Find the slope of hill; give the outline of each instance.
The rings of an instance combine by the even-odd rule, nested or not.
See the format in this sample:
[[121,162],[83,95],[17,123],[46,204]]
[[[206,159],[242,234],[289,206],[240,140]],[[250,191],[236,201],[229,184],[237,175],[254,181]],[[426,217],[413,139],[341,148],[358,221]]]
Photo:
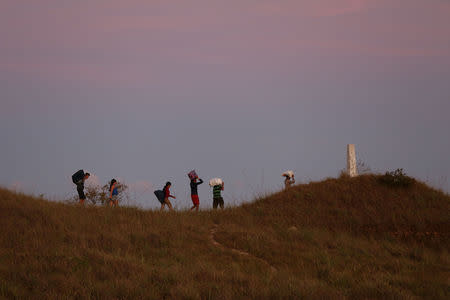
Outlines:
[[242,206],[219,211],[161,213],[130,208],[86,207],[50,202],[0,189],[0,297],[53,298],[108,298],[123,299],[136,298],[243,299],[264,298],[284,299],[303,298],[355,298],[410,299],[421,298],[450,299],[449,279],[450,275],[449,237],[450,227],[450,197],[419,182],[407,188],[394,188],[381,185],[373,174],[356,178],[343,177],[298,186]]

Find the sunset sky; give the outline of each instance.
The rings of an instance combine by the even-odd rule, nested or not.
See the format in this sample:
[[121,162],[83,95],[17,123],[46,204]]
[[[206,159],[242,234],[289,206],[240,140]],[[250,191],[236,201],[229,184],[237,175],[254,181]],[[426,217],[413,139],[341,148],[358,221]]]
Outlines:
[[[226,0],[172,0],[77,0],[0,0],[0,185],[60,200],[77,194],[69,176],[80,168],[93,173],[91,181],[104,184],[113,177],[130,184],[135,199],[130,204],[150,208],[159,205],[152,192],[170,179],[177,208],[190,207],[188,172],[194,168],[205,181],[215,176],[225,179],[225,204],[250,200],[260,193],[281,189],[283,170],[294,169],[298,182],[334,177],[346,166],[346,143],[356,143],[357,156],[376,173],[403,168],[407,173],[446,191],[450,192],[450,0]],[[205,184],[199,187],[201,208],[210,208],[211,189]]]

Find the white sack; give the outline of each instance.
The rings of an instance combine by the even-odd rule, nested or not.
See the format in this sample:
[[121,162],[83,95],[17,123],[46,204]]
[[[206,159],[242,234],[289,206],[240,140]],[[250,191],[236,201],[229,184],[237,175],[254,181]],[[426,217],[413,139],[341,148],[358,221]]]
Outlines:
[[291,170],[285,172],[281,175],[284,176],[288,176],[290,178],[294,177],[294,172]]
[[209,181],[209,185],[212,187],[217,185],[221,185],[223,184],[223,180],[220,178],[214,178]]

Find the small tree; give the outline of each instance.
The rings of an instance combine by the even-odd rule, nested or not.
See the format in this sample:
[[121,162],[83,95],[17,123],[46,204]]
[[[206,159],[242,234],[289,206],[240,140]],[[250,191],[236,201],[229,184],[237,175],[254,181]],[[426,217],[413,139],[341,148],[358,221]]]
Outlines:
[[[85,190],[86,198],[94,205],[100,204],[103,205],[107,205],[109,201],[110,191],[109,192],[110,183],[109,183],[102,186],[94,184],[89,184],[91,185],[86,186]],[[128,187],[125,183],[117,182],[116,185],[118,190],[118,194],[116,197],[119,203],[128,202],[129,198],[128,191]]]
[[406,175],[403,171],[403,169],[398,169],[396,170],[391,172],[387,172],[383,175],[379,177],[379,182],[386,185],[393,187],[408,187],[414,184],[415,180],[412,178]]
[[86,186],[85,191],[86,198],[94,205],[96,205],[99,203],[104,203],[106,195],[105,193],[99,185],[95,185],[91,184]]
[[358,174],[362,175],[365,174],[369,174],[371,173],[371,169],[365,162],[358,158],[357,165]]
[[[118,200],[118,203],[128,202],[129,198],[130,198],[128,192],[128,186],[124,183],[120,182],[116,182],[116,187],[118,191],[118,195],[114,197]],[[110,188],[110,183],[104,185],[101,189],[102,198],[101,196],[100,201],[103,205],[108,204],[110,193],[109,186]]]

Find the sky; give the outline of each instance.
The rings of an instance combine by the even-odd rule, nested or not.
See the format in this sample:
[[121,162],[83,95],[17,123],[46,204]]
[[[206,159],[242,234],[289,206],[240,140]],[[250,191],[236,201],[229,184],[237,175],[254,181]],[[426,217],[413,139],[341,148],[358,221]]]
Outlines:
[[[159,207],[153,191],[162,187],[167,180],[173,182],[172,191],[178,198],[172,202],[180,210],[191,206],[187,173],[194,168],[203,180],[219,177],[225,181],[224,199],[227,205],[236,205],[282,188],[282,171],[294,170],[299,184],[335,176],[346,167],[346,144],[355,144],[358,158],[373,171],[382,173],[402,167],[406,173],[450,193],[450,115],[450,0],[231,0],[225,1],[203,0],[126,0],[44,0],[38,1],[0,0],[0,186],[59,200],[77,195],[69,177],[80,168],[92,174],[89,184],[104,184],[114,177],[129,185],[132,198],[128,204],[148,208]],[[212,206],[212,189],[206,184],[199,186],[200,208],[205,209]]]

